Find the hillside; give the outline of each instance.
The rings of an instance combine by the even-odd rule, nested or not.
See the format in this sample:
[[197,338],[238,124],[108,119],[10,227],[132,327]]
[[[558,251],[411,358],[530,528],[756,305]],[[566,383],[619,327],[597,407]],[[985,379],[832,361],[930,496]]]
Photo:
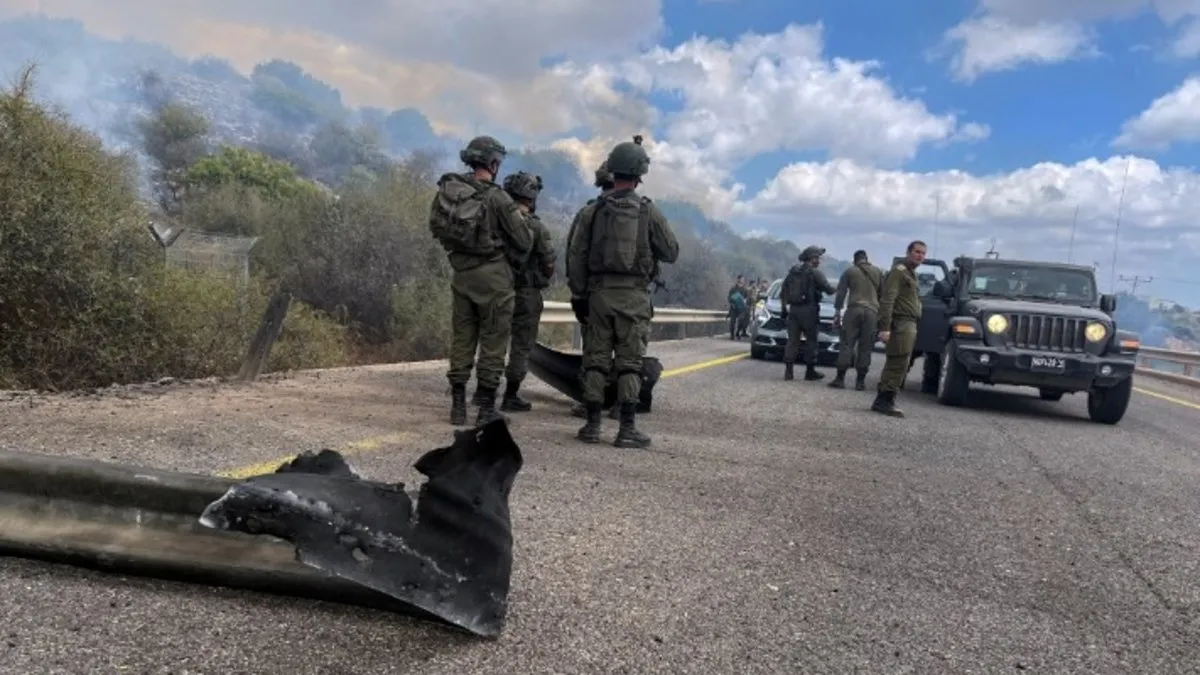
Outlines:
[[[346,106],[338,89],[311,76],[291,62],[275,60],[257,65],[249,75],[242,75],[227,62],[216,58],[184,59],[162,46],[129,40],[113,42],[91,34],[77,21],[26,17],[0,22],[0,71],[7,76],[29,62],[37,62],[37,96],[63,108],[74,121],[94,131],[109,147],[138,155],[142,190],[148,198],[153,190],[148,158],[138,142],[136,122],[166,102],[182,104],[209,120],[209,143],[243,146],[292,163],[301,175],[336,187],[355,166],[418,156],[439,169],[452,168],[463,139],[437,135],[426,117],[416,109],[386,110]],[[667,273],[667,294],[657,302],[720,307],[730,279],[736,274],[777,279],[795,262],[800,249],[792,242],[744,237],[728,224],[710,219],[692,204],[664,201],[659,203],[683,241],[685,258]],[[529,170],[542,175],[546,185],[541,209],[557,233],[564,233],[571,214],[596,191],[570,157],[554,150],[520,149],[512,153],[503,171]]]

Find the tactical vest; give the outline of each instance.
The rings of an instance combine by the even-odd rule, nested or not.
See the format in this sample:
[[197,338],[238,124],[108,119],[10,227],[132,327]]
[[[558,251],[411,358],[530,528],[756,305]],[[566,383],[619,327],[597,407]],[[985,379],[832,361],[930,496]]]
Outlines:
[[615,197],[608,195],[599,198],[593,212],[588,261],[588,270],[590,275],[609,275],[639,277],[648,280],[654,277],[655,263],[650,246],[649,237],[650,201],[630,191],[622,195]]

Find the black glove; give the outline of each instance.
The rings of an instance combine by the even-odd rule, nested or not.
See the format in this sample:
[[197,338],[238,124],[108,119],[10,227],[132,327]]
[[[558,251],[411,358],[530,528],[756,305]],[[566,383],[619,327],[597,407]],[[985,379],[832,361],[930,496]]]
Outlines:
[[582,325],[586,325],[589,311],[588,297],[584,296],[573,296],[570,301],[572,309],[578,322]]

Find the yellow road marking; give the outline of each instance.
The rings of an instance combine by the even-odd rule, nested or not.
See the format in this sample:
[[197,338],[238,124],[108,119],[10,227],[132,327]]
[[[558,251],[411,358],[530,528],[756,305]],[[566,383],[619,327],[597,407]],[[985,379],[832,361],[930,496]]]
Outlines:
[[1138,393],[1156,398],[1185,407],[1197,410],[1200,410],[1200,404],[1184,400],[1176,397],[1161,393],[1137,387],[1132,388]]
[[[348,456],[376,451],[389,444],[398,444],[411,439],[415,434],[402,432],[399,433],[373,437],[350,443],[336,451],[343,455]],[[273,473],[280,466],[295,459],[296,455],[289,456],[236,468],[218,473],[219,477],[241,480],[255,476]],[[718,358],[664,371],[660,377],[664,378],[681,375],[733,362],[748,357],[749,353],[740,353],[735,355]]]
[[[350,443],[343,447],[338,449],[339,453],[346,456],[376,451],[389,444],[398,444],[412,439],[415,435],[406,431],[400,433],[377,436]],[[244,479],[254,476],[273,473],[282,464],[292,461],[297,455],[288,456],[237,468],[218,473],[217,476],[234,479]]]

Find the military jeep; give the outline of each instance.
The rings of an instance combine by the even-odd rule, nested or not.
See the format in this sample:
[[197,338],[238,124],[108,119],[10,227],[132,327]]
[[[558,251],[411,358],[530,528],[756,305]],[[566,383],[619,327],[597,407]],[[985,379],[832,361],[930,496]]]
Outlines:
[[1136,333],[1119,329],[1114,318],[1116,296],[1098,294],[1093,268],[1069,264],[985,258],[959,257],[951,270],[941,261],[928,259],[918,271],[921,283],[923,310],[912,361],[923,356],[922,391],[935,394],[942,405],[964,405],[972,382],[1038,388],[1042,400],[1059,401],[1065,393],[1087,392],[1089,417],[1096,422],[1116,425],[1124,416],[1131,397],[1136,356],[1141,343]]

